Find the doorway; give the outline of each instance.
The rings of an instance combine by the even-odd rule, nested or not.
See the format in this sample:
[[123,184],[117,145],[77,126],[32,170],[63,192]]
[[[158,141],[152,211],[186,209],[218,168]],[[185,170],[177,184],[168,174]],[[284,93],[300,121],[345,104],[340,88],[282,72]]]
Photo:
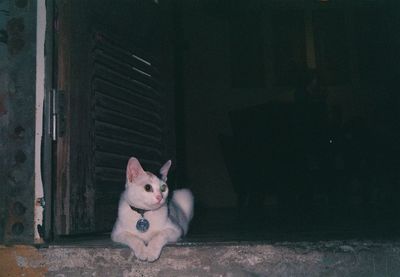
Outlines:
[[55,232],[60,235],[104,233],[110,231],[116,216],[119,194],[124,188],[124,170],[129,156],[137,156],[147,170],[156,171],[163,162],[172,158],[174,166],[169,184],[172,188],[189,187],[194,193],[196,201],[195,217],[188,238],[193,239],[241,240],[268,239],[305,233],[325,238],[332,233],[358,235],[372,226],[396,229],[392,222],[399,208],[395,201],[399,187],[397,138],[399,113],[394,78],[399,67],[393,61],[399,41],[394,39],[396,17],[387,3],[348,4],[328,1],[307,1],[301,4],[290,1],[239,1],[234,4],[227,1],[120,1],[117,5],[102,1],[59,1],[57,22],[58,88],[63,109],[57,144],[57,165],[54,212]]
[[187,1],[183,4],[182,20],[184,44],[183,54],[186,161],[186,181],[197,197],[197,211],[191,231],[193,236],[234,240],[273,239],[281,236],[293,238],[302,234],[326,238],[343,235],[360,236],[372,230],[376,233],[399,229],[393,223],[399,208],[392,197],[399,194],[398,156],[399,151],[394,142],[400,137],[397,123],[399,99],[395,92],[394,74],[399,70],[389,57],[399,57],[395,49],[400,45],[394,41],[397,18],[391,11],[390,2],[348,3],[337,1],[304,1],[298,4],[291,1],[205,1],[199,2]]

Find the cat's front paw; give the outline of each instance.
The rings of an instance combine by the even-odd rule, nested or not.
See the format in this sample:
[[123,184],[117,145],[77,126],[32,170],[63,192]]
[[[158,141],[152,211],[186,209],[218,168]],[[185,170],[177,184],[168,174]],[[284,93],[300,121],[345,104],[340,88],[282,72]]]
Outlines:
[[162,247],[159,246],[154,244],[149,244],[146,249],[147,255],[147,261],[152,262],[156,261],[160,256],[162,248]]
[[135,245],[133,248],[131,245],[131,248],[133,251],[137,259],[141,260],[142,261],[147,261],[147,250],[145,244],[138,244],[140,245]]
[[135,251],[135,254],[136,258],[142,261],[146,261],[148,260],[148,256],[145,250],[145,247],[143,250],[139,250]]

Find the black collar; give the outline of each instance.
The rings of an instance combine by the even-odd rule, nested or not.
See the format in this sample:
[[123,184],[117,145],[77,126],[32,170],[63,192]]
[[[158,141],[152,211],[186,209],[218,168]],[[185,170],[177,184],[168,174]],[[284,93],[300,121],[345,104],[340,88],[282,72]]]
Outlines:
[[145,212],[147,212],[150,210],[140,209],[130,205],[130,208],[134,211],[138,213],[143,217]]

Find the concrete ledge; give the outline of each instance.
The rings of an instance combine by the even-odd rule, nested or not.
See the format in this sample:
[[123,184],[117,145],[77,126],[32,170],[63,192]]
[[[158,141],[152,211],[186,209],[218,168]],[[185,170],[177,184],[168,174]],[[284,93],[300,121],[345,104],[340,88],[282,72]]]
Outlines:
[[340,241],[329,241],[325,242],[306,242],[267,244],[217,244],[175,245],[166,247],[160,259],[153,263],[149,263],[137,261],[128,248],[112,246],[106,247],[51,246],[44,248],[37,248],[30,246],[0,246],[0,276],[143,276],[261,276],[400,276],[400,245],[399,241],[385,242],[357,241],[344,242]]

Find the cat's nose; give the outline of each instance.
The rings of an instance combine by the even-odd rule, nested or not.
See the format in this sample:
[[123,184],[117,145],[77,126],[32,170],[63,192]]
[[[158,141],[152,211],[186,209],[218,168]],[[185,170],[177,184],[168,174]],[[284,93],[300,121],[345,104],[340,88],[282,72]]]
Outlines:
[[159,203],[163,198],[163,196],[161,195],[156,195],[156,199]]

